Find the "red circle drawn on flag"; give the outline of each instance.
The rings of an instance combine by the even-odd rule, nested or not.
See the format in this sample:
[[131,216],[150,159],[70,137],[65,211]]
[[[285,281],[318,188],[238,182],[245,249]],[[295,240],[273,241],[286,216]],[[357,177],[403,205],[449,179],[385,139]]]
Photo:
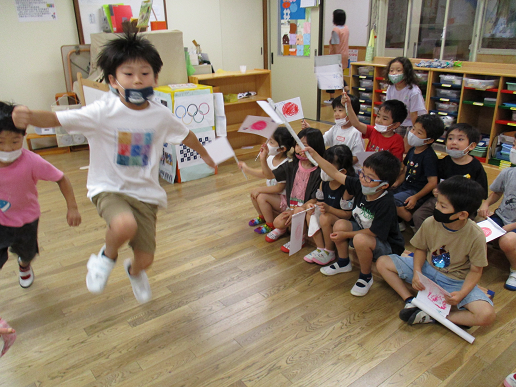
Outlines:
[[288,102],[284,104],[282,108],[282,113],[286,116],[290,117],[294,116],[299,113],[299,108],[297,104],[290,102]]
[[262,130],[266,128],[267,126],[267,122],[263,121],[258,121],[254,123],[253,123],[250,128],[254,130]]
[[483,227],[481,228],[485,235],[487,237],[492,234],[492,230],[486,227]]

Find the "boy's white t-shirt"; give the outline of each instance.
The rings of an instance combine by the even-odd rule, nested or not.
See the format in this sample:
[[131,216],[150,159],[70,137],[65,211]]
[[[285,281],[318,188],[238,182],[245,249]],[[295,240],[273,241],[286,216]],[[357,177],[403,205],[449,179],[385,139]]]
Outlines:
[[58,111],[57,117],[64,130],[71,134],[83,134],[88,140],[90,148],[90,162],[87,181],[88,199],[102,192],[119,192],[135,198],[143,202],[166,207],[167,203],[166,193],[159,183],[159,164],[163,151],[163,144],[167,142],[174,144],[180,144],[190,131],[175,118],[170,110],[162,105],[153,101],[149,101],[149,106],[142,110],[134,110],[125,106],[115,94],[109,92],[96,102],[77,110]]
[[352,126],[348,128],[344,129],[338,125],[334,125],[323,135],[324,141],[326,147],[343,144],[348,146],[352,152],[353,156],[360,152],[365,152],[364,142],[361,134],[356,128]]
[[417,85],[412,85],[411,89],[407,84],[403,89],[398,91],[394,85],[390,85],[387,90],[386,95],[386,100],[391,100],[395,99],[401,101],[406,105],[408,113],[407,117],[401,125],[402,126],[413,126],[413,124],[410,117],[410,113],[414,112],[418,112],[418,115],[426,114],[427,112],[425,107],[425,103],[421,91]]

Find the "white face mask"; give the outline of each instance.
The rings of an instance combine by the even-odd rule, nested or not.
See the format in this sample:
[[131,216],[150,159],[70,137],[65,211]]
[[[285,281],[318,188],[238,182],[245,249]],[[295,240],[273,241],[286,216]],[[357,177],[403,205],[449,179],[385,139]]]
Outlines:
[[277,147],[272,147],[268,142],[267,145],[269,151],[269,155],[275,156],[276,155],[279,153],[279,146]]
[[516,165],[516,149],[512,148],[511,147],[510,154],[510,162],[515,165]]
[[411,131],[409,131],[407,139],[408,143],[411,147],[416,147],[424,145],[425,141],[429,139],[430,138],[422,139],[418,137]]
[[335,124],[338,126],[343,126],[347,125],[349,121],[348,117],[345,118],[340,119],[336,119],[335,121]]
[[460,158],[464,156],[469,152],[468,148],[467,148],[463,150],[454,150],[447,148],[446,149],[446,153],[451,156],[449,157],[456,158]]
[[22,152],[22,148],[19,149],[14,151],[8,152],[0,151],[0,162],[6,163],[10,163],[15,161],[15,160],[21,156]]
[[380,133],[386,133],[389,128],[389,126],[385,125],[375,124],[375,125],[374,129]]
[[321,170],[321,177],[322,181],[329,182],[329,181],[333,181],[334,179],[329,176],[325,171]]

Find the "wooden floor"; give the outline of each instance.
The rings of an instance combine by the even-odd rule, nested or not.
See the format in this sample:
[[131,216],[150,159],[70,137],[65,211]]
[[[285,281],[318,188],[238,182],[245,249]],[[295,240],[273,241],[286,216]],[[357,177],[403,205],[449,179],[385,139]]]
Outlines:
[[[44,157],[68,174],[74,186],[83,221],[79,228],[68,228],[65,218],[65,203],[55,183],[42,182],[38,184],[42,211],[39,236],[41,253],[34,263],[35,282],[31,288],[23,289],[18,285],[16,260],[11,257],[0,273],[0,313],[18,332],[17,342],[0,361],[0,385],[12,387],[81,386],[230,386],[238,387],[279,386],[500,386],[505,376],[516,368],[516,294],[502,289],[509,267],[498,251],[490,250],[490,265],[484,272],[481,284],[495,291],[496,322],[491,327],[470,329],[476,341],[471,345],[440,325],[408,326],[397,318],[403,302],[378,276],[369,294],[362,298],[353,297],[349,292],[358,275],[356,266],[352,273],[326,277],[319,272],[319,266],[307,263],[301,258],[311,250],[308,246],[292,257],[279,251],[286,238],[271,245],[246,224],[255,214],[248,195],[249,190],[264,183],[257,179],[246,181],[233,162],[222,165],[217,176],[180,184],[163,184],[168,193],[168,209],[159,212],[156,261],[148,272],[153,292],[153,300],[143,306],[136,302],[121,263],[131,253],[127,248],[123,250],[104,293],[97,296],[88,293],[85,285],[86,263],[91,253],[97,253],[103,243],[105,226],[86,196],[86,171],[79,168],[88,164],[88,151]],[[497,173],[489,169],[490,182]],[[406,230],[405,236],[408,241],[412,234]]]

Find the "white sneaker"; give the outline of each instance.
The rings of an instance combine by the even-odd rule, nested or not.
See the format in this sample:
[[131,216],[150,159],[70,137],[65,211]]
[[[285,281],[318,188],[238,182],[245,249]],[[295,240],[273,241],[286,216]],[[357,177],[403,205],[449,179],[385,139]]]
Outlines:
[[516,291],[516,270],[513,271],[512,268],[510,274],[504,286],[507,290],[513,291]]
[[504,382],[504,386],[507,387],[516,387],[516,375],[515,373],[511,373],[505,378]]
[[318,258],[322,259],[323,251],[323,250],[318,248],[306,255],[303,259],[307,262],[311,263],[315,262],[313,260],[314,258]]
[[313,263],[314,262],[320,265],[326,265],[334,260],[336,256],[334,251],[329,252],[325,250],[323,250],[321,256],[318,256],[313,259]]
[[[367,294],[373,283],[373,279],[372,276],[369,282],[359,278],[351,290],[351,294],[355,296],[364,296]],[[357,285],[360,284],[359,283],[365,286],[362,287]]]
[[105,244],[97,255],[92,254],[89,259],[87,264],[88,272],[86,278],[86,282],[88,290],[92,293],[97,294],[102,293],[107,283],[110,274],[116,262],[103,254],[105,249]]
[[22,261],[21,260],[18,256],[19,270],[19,283],[22,288],[27,288],[31,286],[34,280],[34,274],[32,268],[30,264],[26,267],[22,267],[20,263]]
[[406,226],[404,222],[405,221],[401,221],[400,223],[399,221],[399,228],[400,232],[402,232],[406,230]]
[[352,265],[351,261],[344,267],[340,267],[335,263],[331,265],[323,267],[320,270],[321,273],[328,276],[352,271]]
[[286,233],[287,229],[278,229],[276,228],[270,232],[266,235],[265,240],[270,243],[274,242],[280,238],[280,237]]
[[145,271],[141,270],[138,276],[133,276],[129,274],[129,269],[131,265],[131,259],[126,259],[124,262],[124,266],[127,274],[130,280],[132,286],[133,292],[137,301],[142,304],[147,302],[152,299],[152,294],[148,278]]

